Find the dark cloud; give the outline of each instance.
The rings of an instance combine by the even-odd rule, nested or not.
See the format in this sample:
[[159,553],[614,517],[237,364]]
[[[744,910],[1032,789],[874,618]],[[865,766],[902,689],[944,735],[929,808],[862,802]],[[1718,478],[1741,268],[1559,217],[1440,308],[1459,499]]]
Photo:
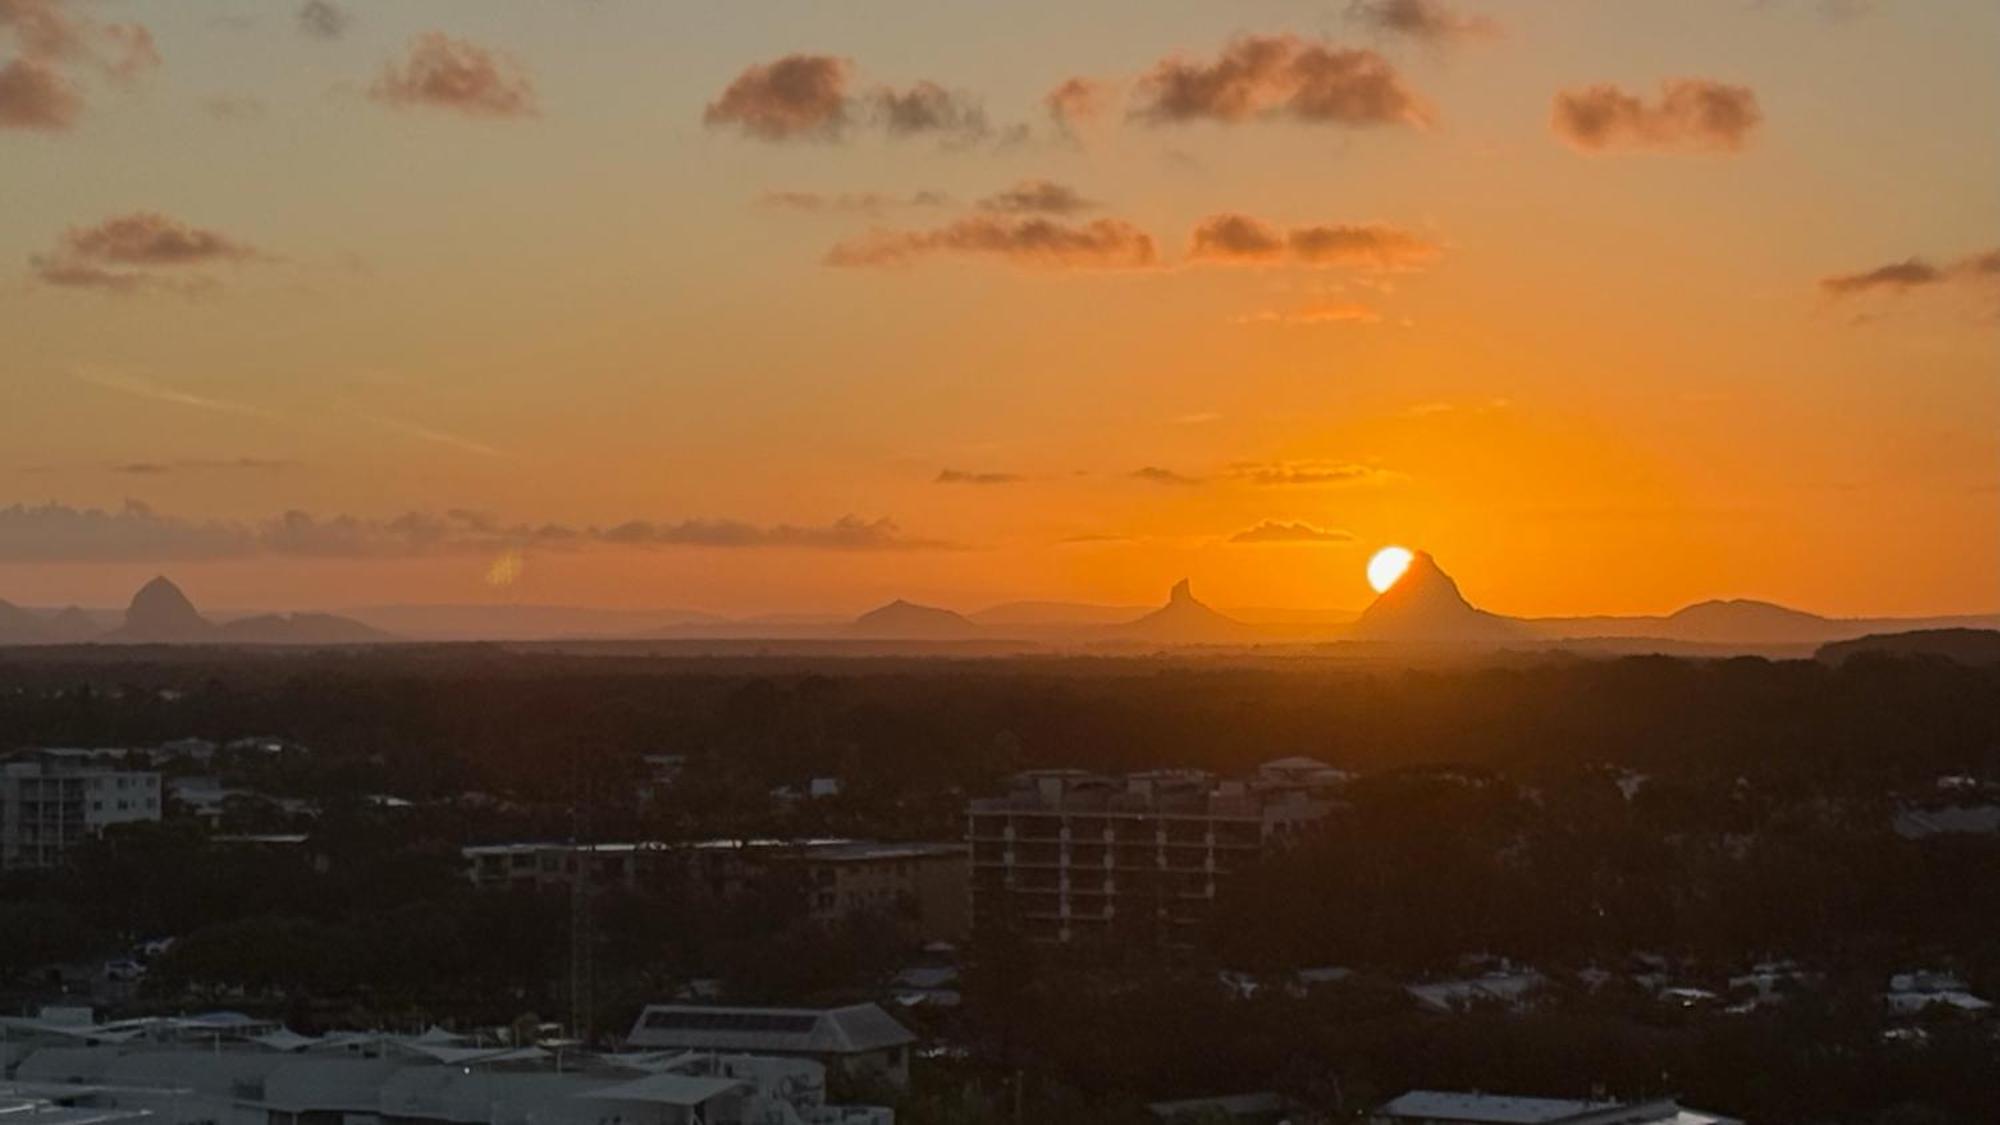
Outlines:
[[1017,182],[1014,186],[980,200],[977,205],[983,210],[1012,213],[1070,214],[1096,208],[1096,202],[1086,198],[1068,186],[1051,181],[1038,179],[1028,179]]
[[1381,224],[1323,224],[1282,230],[1261,220],[1234,212],[1210,216],[1198,223],[1190,237],[1188,255],[1192,261],[1245,264],[1288,262],[1308,266],[1338,266],[1390,270],[1410,270],[1429,264],[1442,250],[1436,242],[1407,230]]
[[1129,474],[1132,478],[1156,484],[1175,486],[1194,486],[1204,483],[1202,478],[1182,474],[1172,470],[1156,466],[1146,466],[1135,470]]
[[156,212],[136,212],[65,231],[52,252],[29,257],[32,272],[45,284],[119,292],[134,292],[148,288],[199,289],[213,284],[212,279],[185,274],[190,267],[258,260],[264,256],[247,244],[210,229],[200,228]]
[[1154,265],[1158,254],[1151,235],[1124,220],[1102,219],[1073,226],[1042,217],[1009,217],[981,214],[962,218],[942,227],[926,230],[880,230],[837,245],[825,255],[827,264],[845,267],[891,266],[907,264],[926,256],[953,254],[993,257],[1026,266],[1050,269],[1130,269]]
[[403,57],[387,63],[367,91],[371,98],[397,108],[423,107],[440,108],[469,116],[499,119],[529,117],[539,113],[534,82],[519,60],[468,41],[456,39],[436,30],[413,37]]
[[1231,463],[1227,468],[1230,476],[1255,484],[1266,486],[1326,486],[1380,483],[1399,478],[1397,474],[1373,466],[1357,463],[1309,459],[1268,462],[1240,461]]
[[83,99],[73,84],[52,66],[40,60],[25,57],[12,60],[0,69],[0,128],[37,130],[51,132],[64,130],[74,125],[84,107]]
[[905,195],[871,192],[833,194],[804,191],[771,191],[759,197],[759,203],[766,207],[812,213],[850,213],[877,214],[895,209],[944,206],[950,202],[949,197],[938,191],[921,191]]
[[1659,100],[1651,104],[1611,84],[1600,84],[1556,94],[1551,125],[1558,136],[1578,150],[1593,152],[1622,148],[1668,152],[1731,153],[1743,149],[1763,118],[1754,91],[1746,86],[1690,78],[1663,81]]
[[1820,288],[1830,296],[1841,297],[1873,292],[1900,293],[1952,283],[1976,283],[2000,278],[2000,248],[1971,255],[1943,266],[1936,265],[1925,259],[1915,257],[1856,273],[1830,276],[1820,280]]
[[1429,43],[1446,43],[1493,37],[1500,32],[1496,22],[1484,16],[1464,15],[1455,11],[1442,0],[1358,0],[1352,10],[1355,18],[1378,30]]
[[850,60],[833,56],[793,54],[770,63],[753,65],[742,72],[704,112],[703,121],[708,127],[734,127],[749,136],[770,142],[805,138],[830,139],[842,133],[852,118],[847,88],[854,68]]
[[1027,478],[1019,474],[1003,472],[980,472],[944,469],[934,479],[934,483],[944,484],[997,485],[1019,483]]
[[950,90],[934,82],[924,79],[903,90],[883,87],[871,92],[868,98],[873,114],[892,137],[934,135],[950,143],[970,143],[984,138],[992,131],[984,111],[973,97],[963,92]]
[[1265,520],[1249,528],[1238,532],[1229,537],[1228,543],[1237,544],[1332,543],[1352,542],[1356,536],[1344,530],[1320,528],[1305,522],[1288,522],[1273,520]]
[[297,16],[298,24],[302,32],[311,37],[327,40],[340,38],[348,29],[352,21],[351,14],[330,0],[306,0],[299,10]]
[[295,509],[261,521],[195,520],[163,514],[140,502],[132,501],[114,510],[53,505],[0,507],[0,562],[169,561],[273,556],[332,558],[392,558],[532,548],[580,548],[592,545],[638,548],[694,547],[835,550],[912,550],[945,548],[946,542],[908,537],[892,521],[846,517],[825,526],[759,525],[729,520],[694,520],[669,523],[634,521],[608,528],[573,528],[560,525],[506,524],[490,514],[461,510],[434,513],[410,512],[387,520],[343,516],[320,517]]
[[1150,123],[1167,124],[1206,120],[1231,123],[1263,118],[1278,118],[1309,123],[1354,126],[1395,125],[1424,126],[1431,120],[1430,110],[1385,57],[1371,50],[1340,48],[1287,35],[1242,37],[1230,43],[1214,61],[1204,62],[1175,57],[1161,60],[1139,80],[1131,116]]

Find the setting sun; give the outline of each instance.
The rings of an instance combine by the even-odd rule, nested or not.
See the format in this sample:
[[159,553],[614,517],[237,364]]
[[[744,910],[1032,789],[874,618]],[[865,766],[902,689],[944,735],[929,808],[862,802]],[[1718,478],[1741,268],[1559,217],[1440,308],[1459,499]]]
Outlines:
[[1370,586],[1378,593],[1385,592],[1401,578],[1413,560],[1412,552],[1400,546],[1387,546],[1376,552],[1367,563],[1367,576]]

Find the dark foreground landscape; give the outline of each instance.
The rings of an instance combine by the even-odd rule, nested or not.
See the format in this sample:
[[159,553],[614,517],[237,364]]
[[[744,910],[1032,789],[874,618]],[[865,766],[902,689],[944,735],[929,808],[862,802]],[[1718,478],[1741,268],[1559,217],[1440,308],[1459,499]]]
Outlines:
[[[224,1010],[310,1036],[351,1028],[537,1029],[539,1040],[617,1046],[647,1004],[683,1001],[808,1009],[877,1002],[917,1036],[906,1082],[840,1078],[835,1092],[921,1122],[1157,1120],[1147,1105],[1254,1092],[1299,1120],[1348,1120],[1411,1088],[1638,1101],[1663,1096],[1747,1122],[1982,1123],[2000,1106],[2000,1037],[1988,1003],[2000,981],[2000,667],[1867,651],[1833,661],[1527,658],[1408,669],[1299,658],[680,658],[455,645],[259,652],[215,648],[21,649],[0,652],[0,737],[21,762],[49,749],[127,750],[118,767],[162,774],[160,812],[77,842],[54,867],[17,866],[0,877],[0,1012],[93,1005],[95,1021]],[[1037,784],[1082,808],[1091,780],[1105,776],[1103,810],[1212,784],[1211,806],[1285,777],[1312,813],[1282,840],[1150,894],[1199,898],[1192,912],[1111,910],[1087,927],[1072,894],[1096,820],[1065,820],[1060,921],[1038,922],[1034,849],[1021,810]],[[871,856],[950,858],[943,882],[835,899],[828,863]],[[967,810],[1011,809],[1004,853]],[[1229,1120],[1226,1102],[1191,1106],[1193,1119]],[[631,856],[592,875],[591,856]]]

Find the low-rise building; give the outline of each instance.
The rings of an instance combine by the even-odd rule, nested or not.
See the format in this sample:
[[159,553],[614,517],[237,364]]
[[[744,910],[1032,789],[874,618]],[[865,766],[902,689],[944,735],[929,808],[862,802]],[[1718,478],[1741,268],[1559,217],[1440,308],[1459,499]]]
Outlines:
[[1079,770],[1038,770],[1016,775],[1007,795],[972,800],[967,813],[967,836],[972,849],[972,914],[974,925],[1011,925],[1032,939],[1057,943],[1099,939],[1115,933],[1128,940],[1158,939],[1170,944],[1190,944],[1214,908],[1218,888],[1230,875],[1328,813],[1344,773],[1308,759],[1286,759],[1243,779],[1219,781],[1202,770],[1160,770],[1110,777]]
[[49,749],[24,752],[0,762],[0,870],[51,867],[61,864],[71,849],[114,825],[162,819],[161,778],[156,772],[124,768],[122,755],[112,757],[90,750]]
[[711,1006],[680,1004],[647,1005],[626,1038],[627,1049],[730,1052],[809,1059],[854,1077],[876,1076],[900,1087],[908,1083],[910,1046],[917,1037],[876,1004],[860,1004],[828,1009]]
[[1503,1096],[1494,1094],[1419,1090],[1408,1092],[1377,1108],[1368,1119],[1371,1125],[1743,1125],[1735,1119],[1684,1108],[1671,1098],[1632,1102]]

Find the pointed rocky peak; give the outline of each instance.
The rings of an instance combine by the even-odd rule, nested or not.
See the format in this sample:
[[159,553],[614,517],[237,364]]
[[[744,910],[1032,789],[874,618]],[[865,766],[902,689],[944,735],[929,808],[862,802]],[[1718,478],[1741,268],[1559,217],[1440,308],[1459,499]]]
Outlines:
[[1193,596],[1189,579],[1183,579],[1172,587],[1167,604],[1117,629],[1119,635],[1134,639],[1170,643],[1237,643],[1252,639],[1257,635],[1257,630],[1215,610]]
[[1460,643],[1478,643],[1509,639],[1520,634],[1518,626],[1510,620],[1477,609],[1466,600],[1457,583],[1428,552],[1417,551],[1405,572],[1365,610],[1352,631],[1357,638],[1373,640]]

